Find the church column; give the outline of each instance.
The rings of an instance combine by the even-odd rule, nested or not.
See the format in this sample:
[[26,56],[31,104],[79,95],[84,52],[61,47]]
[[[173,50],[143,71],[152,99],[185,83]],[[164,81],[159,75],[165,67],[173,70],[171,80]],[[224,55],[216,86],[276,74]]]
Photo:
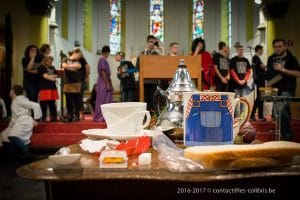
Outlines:
[[280,19],[268,19],[267,22],[267,54],[268,56],[272,54],[273,52],[273,50],[272,41],[276,38],[281,36],[280,29],[280,23],[282,23]]
[[93,30],[93,1],[91,0],[84,0],[84,12],[83,16],[84,20],[83,27],[83,44],[85,49],[91,52],[92,52],[92,48]]
[[31,15],[30,18],[30,34],[29,40],[30,38],[30,44],[36,44],[38,47],[42,45],[41,44],[45,43],[49,43],[49,31],[48,16],[35,15]]

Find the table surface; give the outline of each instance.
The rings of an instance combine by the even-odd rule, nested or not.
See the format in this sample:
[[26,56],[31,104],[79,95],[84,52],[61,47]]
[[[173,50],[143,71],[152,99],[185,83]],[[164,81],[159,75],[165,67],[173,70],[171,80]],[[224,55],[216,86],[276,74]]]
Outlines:
[[48,159],[39,160],[22,167],[17,170],[18,174],[25,178],[34,180],[55,181],[104,180],[109,180],[128,179],[133,180],[176,181],[200,182],[211,181],[229,180],[251,178],[273,177],[284,176],[295,176],[300,177],[300,165],[298,162],[291,165],[265,168],[244,169],[218,170],[206,170],[194,172],[173,172],[169,170],[164,163],[158,159],[158,153],[152,149],[148,151],[152,153],[152,161],[151,166],[138,166],[137,161],[137,157],[135,156],[130,157],[128,161],[128,168],[124,169],[104,169],[100,168],[98,158],[100,156],[90,154],[81,150],[78,144],[70,146],[72,153],[82,153],[81,159],[77,162],[69,165],[59,165]]

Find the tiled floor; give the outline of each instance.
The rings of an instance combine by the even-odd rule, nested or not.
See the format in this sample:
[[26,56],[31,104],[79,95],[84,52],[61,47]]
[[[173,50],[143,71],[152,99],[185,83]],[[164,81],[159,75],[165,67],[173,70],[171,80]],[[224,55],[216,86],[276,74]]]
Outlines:
[[[0,162],[0,200],[45,200],[44,183],[39,181],[33,181],[24,179],[17,174],[16,171],[18,168],[31,162],[33,161],[18,161],[17,160],[13,161]],[[41,154],[35,154],[36,158],[33,160],[34,161],[45,158],[49,155],[46,153]]]

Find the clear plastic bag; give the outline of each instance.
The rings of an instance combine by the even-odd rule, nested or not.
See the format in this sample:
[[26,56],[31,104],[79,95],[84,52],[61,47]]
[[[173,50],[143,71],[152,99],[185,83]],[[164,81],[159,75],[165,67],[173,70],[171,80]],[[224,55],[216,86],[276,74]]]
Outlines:
[[160,131],[156,131],[153,137],[152,141],[152,145],[155,150],[159,153],[158,159],[166,164],[166,165],[170,171],[186,172],[203,170],[204,168],[202,165],[184,157],[184,150],[180,148],[177,147],[168,137],[161,132]]

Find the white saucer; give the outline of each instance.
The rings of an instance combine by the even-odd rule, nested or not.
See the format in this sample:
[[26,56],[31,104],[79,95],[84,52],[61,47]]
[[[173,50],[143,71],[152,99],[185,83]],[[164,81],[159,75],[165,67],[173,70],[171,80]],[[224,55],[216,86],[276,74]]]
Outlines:
[[77,161],[81,156],[81,154],[79,153],[74,153],[74,154],[58,155],[52,155],[48,156],[49,159],[58,164],[65,165],[73,163]]
[[156,130],[147,130],[145,129],[141,131],[137,134],[133,133],[128,133],[124,132],[124,134],[119,133],[108,129],[89,129],[87,130],[83,130],[82,133],[94,139],[109,139],[122,140],[126,140],[140,137],[146,135],[150,137],[152,137],[155,131]]

